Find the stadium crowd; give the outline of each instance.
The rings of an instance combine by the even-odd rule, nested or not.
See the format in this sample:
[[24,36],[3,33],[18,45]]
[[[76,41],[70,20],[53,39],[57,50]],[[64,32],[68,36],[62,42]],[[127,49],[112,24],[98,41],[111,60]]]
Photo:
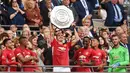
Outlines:
[[[35,0],[3,0],[1,4],[0,13],[1,17],[1,25],[9,25],[11,29],[7,30],[6,31],[4,27],[0,27],[0,65],[12,66],[10,68],[11,73],[12,72],[17,72],[21,71],[23,66],[32,66],[30,67],[24,67],[23,70],[25,72],[41,72],[45,71],[62,72],[104,72],[104,70],[108,70],[108,72],[127,72],[127,69],[123,67],[123,68],[117,66],[129,66],[130,64],[129,56],[130,50],[130,45],[127,38],[129,36],[128,33],[128,29],[127,14],[124,10],[123,3],[126,1],[122,0],[41,0],[43,1]],[[52,24],[50,22],[50,13],[55,6],[60,6],[58,5],[63,5],[67,7],[73,12],[74,20],[70,27],[68,28],[62,29],[58,28]],[[117,27],[115,28],[98,28],[94,27],[94,24],[92,19],[93,15],[93,13],[96,8],[98,11],[98,15],[105,21],[104,26]],[[31,31],[30,26],[34,26],[39,28],[39,33],[35,32],[35,30],[32,34]],[[47,66],[45,65],[57,66],[52,69],[46,69],[46,67],[40,67],[43,66]],[[18,33],[18,25],[22,25],[22,34]],[[0,71],[8,71],[8,67],[1,66]],[[80,67],[72,67],[74,68],[64,67],[65,66],[78,66]],[[82,67],[84,66],[97,66],[95,67]],[[104,66],[110,66],[110,68],[104,68]],[[59,66],[64,66],[62,67],[57,67]]]

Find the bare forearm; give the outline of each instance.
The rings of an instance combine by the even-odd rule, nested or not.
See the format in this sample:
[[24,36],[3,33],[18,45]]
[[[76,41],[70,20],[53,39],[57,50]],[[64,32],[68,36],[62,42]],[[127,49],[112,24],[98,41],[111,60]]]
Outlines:
[[75,28],[74,27],[75,36],[76,38],[74,42],[73,40],[71,46],[75,45],[80,39],[80,38]]
[[10,15],[10,19],[12,19],[17,15],[18,11],[16,11],[16,12]]
[[55,34],[53,26],[50,22],[50,38],[52,42],[54,38],[54,32]]
[[106,66],[107,65],[107,61],[106,60],[103,62],[103,66]]
[[23,63],[27,62],[33,59],[31,58],[26,58],[19,56],[18,55],[18,59]]
[[38,63],[39,61],[39,59],[37,57],[33,57],[33,60],[37,61]]

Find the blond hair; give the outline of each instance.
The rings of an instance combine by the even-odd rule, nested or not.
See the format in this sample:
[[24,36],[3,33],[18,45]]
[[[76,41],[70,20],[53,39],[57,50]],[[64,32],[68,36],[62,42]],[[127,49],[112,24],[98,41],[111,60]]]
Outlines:
[[87,15],[89,16],[85,16],[82,20],[82,22],[86,22],[86,20],[91,20],[92,15]]

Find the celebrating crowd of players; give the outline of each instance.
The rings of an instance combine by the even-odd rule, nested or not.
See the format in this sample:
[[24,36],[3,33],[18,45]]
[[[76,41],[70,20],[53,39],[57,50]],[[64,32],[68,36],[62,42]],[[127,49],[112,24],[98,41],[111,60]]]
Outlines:
[[[110,1],[106,0],[102,0],[101,3],[102,7],[100,7],[97,2],[97,4],[90,1],[94,1],[92,0],[59,0],[44,0],[38,3],[38,1],[36,0],[29,0],[25,1],[25,4],[18,3],[20,2],[16,0],[11,0],[10,3],[8,10],[10,22],[10,29],[6,30],[2,27],[0,27],[0,64],[5,66],[1,66],[0,69],[2,71],[6,71],[10,70],[12,72],[22,71],[27,72],[41,72],[45,71],[62,72],[104,72],[104,70],[108,70],[108,72],[127,72],[127,69],[123,67],[118,67],[121,66],[128,66],[130,62],[129,60],[130,46],[127,39],[128,35],[127,23],[126,16],[121,0],[112,0]],[[72,10],[74,17],[74,21],[70,27],[70,28],[61,29],[56,27],[52,24],[50,24],[50,13],[55,5],[56,6],[57,6],[62,4],[67,7],[71,10]],[[107,13],[107,17],[104,25],[109,26],[116,26],[116,28],[114,29],[100,28],[100,29],[93,26],[92,15],[92,11],[94,10],[95,6],[100,8],[99,9],[105,8],[103,9],[105,9]],[[39,25],[39,34],[35,32],[37,31],[31,32],[31,31],[29,25],[35,25],[37,28]],[[22,34],[18,33],[18,30],[17,25],[21,25],[23,26],[22,30]],[[51,69],[47,69],[46,65],[48,65],[55,66]],[[53,1],[61,1],[61,3],[57,4]],[[80,67],[64,67],[67,66],[72,66],[78,66]],[[105,66],[109,66],[109,68],[104,68]],[[97,1],[99,0],[94,0]]]
[[[4,31],[0,34],[2,43],[1,46],[1,65],[11,66],[10,71],[18,71],[33,72],[52,71],[50,68],[49,70],[44,67],[38,67],[40,66],[49,65],[53,65],[53,72],[99,72],[103,72],[104,70],[104,66],[110,66],[110,68],[107,68],[109,72],[126,72],[126,68],[116,68],[119,66],[124,66],[129,65],[129,46],[127,38],[127,34],[123,33],[119,35],[115,34],[117,33],[112,33],[111,36],[108,36],[107,29],[101,29],[100,34],[103,34],[96,37],[90,37],[86,34],[86,30],[84,33],[83,30],[87,28],[85,27],[75,27],[74,25],[70,26],[72,27],[74,32],[73,32],[69,29],[59,29],[52,25],[50,27],[46,27],[42,25],[38,28],[40,29],[40,34],[36,36],[37,35],[33,33],[30,37],[29,32],[30,32],[28,28],[24,28],[26,32],[23,32],[21,36],[19,37],[13,37],[13,33],[8,34],[9,30],[7,33]],[[10,69],[7,67],[0,67],[1,71],[7,71]],[[64,67],[65,66],[71,66],[69,65],[76,66],[80,66],[78,67],[72,67],[74,68]],[[90,66],[96,66],[94,67],[89,67]],[[11,25],[11,27],[13,26],[15,25]],[[84,67],[84,66],[88,66],[88,67]]]

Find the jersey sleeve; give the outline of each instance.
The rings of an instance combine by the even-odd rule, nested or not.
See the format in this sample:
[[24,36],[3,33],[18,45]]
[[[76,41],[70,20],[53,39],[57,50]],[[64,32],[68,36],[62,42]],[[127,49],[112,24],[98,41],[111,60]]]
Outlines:
[[120,62],[120,65],[128,65],[129,63],[129,53],[127,48],[123,48],[124,52],[123,51],[124,57],[124,61]]
[[14,53],[16,57],[23,54],[21,52],[19,49],[15,49]]
[[54,39],[51,43],[51,46],[54,46],[56,42],[56,41],[55,37]]
[[38,57],[36,56],[38,55],[34,52],[30,51],[31,55],[32,56]]
[[15,65],[19,63],[17,62],[9,62],[8,59],[7,54],[9,54],[5,51],[3,51],[2,56],[2,65]]
[[73,59],[77,60],[79,56],[79,52],[81,52],[82,48],[81,48],[75,52]]
[[68,42],[67,45],[70,50],[71,48],[71,42]]
[[107,56],[106,52],[102,50],[102,59],[105,59],[106,61]]
[[78,51],[76,51],[73,57],[74,60],[77,60],[78,56]]

